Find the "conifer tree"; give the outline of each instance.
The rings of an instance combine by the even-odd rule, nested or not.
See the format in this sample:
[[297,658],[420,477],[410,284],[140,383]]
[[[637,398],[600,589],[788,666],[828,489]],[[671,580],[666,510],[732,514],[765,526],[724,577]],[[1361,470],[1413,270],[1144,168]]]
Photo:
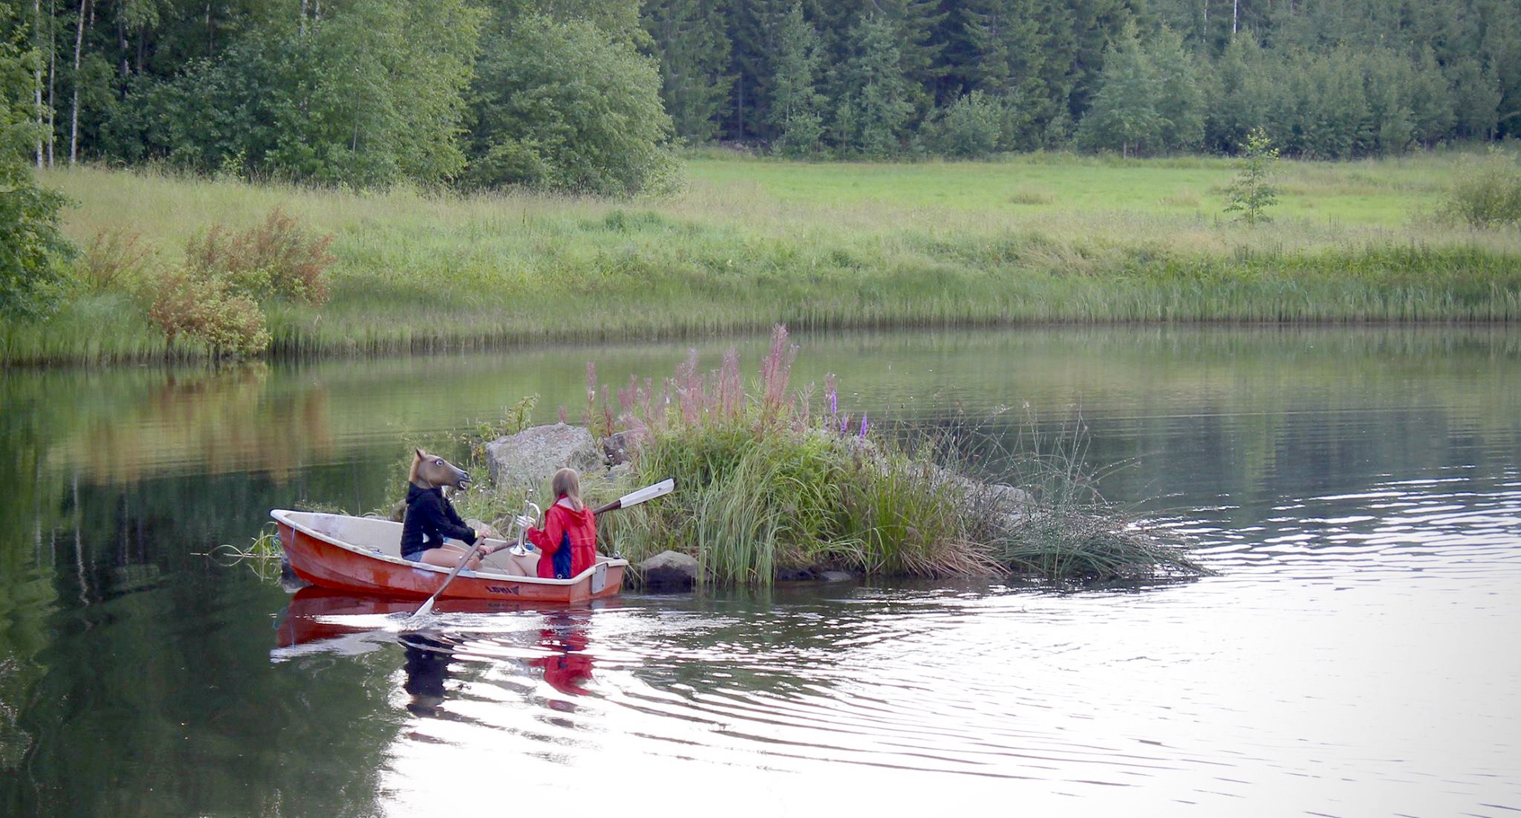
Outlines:
[[874,158],[888,157],[900,152],[905,127],[913,111],[908,84],[904,76],[898,47],[899,33],[893,22],[884,15],[872,15],[863,19],[852,31],[852,40],[856,45],[854,54],[842,70],[836,90],[837,103],[834,126],[835,139],[844,151]]
[[730,68],[730,43],[725,27],[724,0],[651,0],[644,8],[643,23],[653,43],[652,50],[660,65],[662,101],[672,120],[676,135],[690,142],[701,143],[712,140],[717,132],[722,111],[726,106],[733,77],[725,72]]
[[771,106],[772,123],[778,134],[775,146],[778,153],[790,156],[810,155],[818,151],[823,133],[823,122],[820,111],[824,99],[817,89],[821,58],[821,43],[816,29],[805,18],[800,3],[794,2],[781,23]]
[[1262,51],[1254,34],[1247,31],[1232,39],[1214,66],[1215,75],[1214,94],[1209,100],[1206,122],[1206,148],[1219,153],[1234,153],[1246,140],[1251,131],[1265,124],[1269,100],[1266,72]]
[[774,60],[778,51],[780,25],[789,5],[785,0],[743,0],[729,5],[729,34],[731,45],[732,64],[729,72],[733,79],[730,89],[730,102],[723,130],[729,138],[740,141],[772,138],[770,104],[773,95],[770,84],[775,75]]
[[1410,102],[1414,138],[1428,148],[1434,145],[1451,131],[1454,120],[1453,104],[1449,85],[1437,62],[1432,47],[1423,47],[1413,69],[1408,90]]
[[1204,137],[1204,99],[1194,59],[1184,50],[1181,36],[1164,27],[1145,48],[1145,52],[1158,78],[1158,95],[1155,101],[1155,108],[1159,118],[1157,138],[1159,148],[1169,151],[1192,151],[1200,145]]
[[1160,140],[1163,124],[1157,105],[1161,92],[1161,82],[1149,58],[1140,46],[1134,26],[1132,24],[1106,55],[1097,93],[1089,110],[1079,125],[1079,141],[1091,149],[1118,149],[1126,157],[1133,151],[1154,148]]
[[1038,20],[1038,0],[967,0],[960,9],[962,36],[965,42],[961,51],[964,62],[960,77],[967,88],[984,92],[999,103],[1004,113],[1000,128],[1006,148],[1037,147],[1040,141],[1034,132],[1034,125],[1051,107],[1040,74],[1043,58],[1044,36]]

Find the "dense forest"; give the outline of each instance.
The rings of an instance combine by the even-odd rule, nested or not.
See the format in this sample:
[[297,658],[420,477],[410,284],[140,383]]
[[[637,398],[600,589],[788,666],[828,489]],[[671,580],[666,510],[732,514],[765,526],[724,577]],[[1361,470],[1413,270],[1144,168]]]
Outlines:
[[1333,159],[1397,153],[1449,141],[1494,139],[1521,133],[1521,3],[1509,0],[645,0],[12,0],[0,6],[10,123],[32,120],[25,151],[31,163],[159,164],[200,171],[365,187],[409,180],[489,187],[510,184],[609,194],[637,193],[668,178],[670,143],[737,142],[781,155],[883,158],[929,154],[964,156],[1055,147],[1130,153],[1233,152],[1259,126],[1285,155]]

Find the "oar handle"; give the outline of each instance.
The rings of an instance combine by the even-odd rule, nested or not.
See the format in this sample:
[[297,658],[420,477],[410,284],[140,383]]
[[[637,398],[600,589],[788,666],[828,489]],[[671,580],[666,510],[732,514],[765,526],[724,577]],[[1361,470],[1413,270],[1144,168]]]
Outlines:
[[599,515],[605,512],[622,508],[622,500],[619,499],[593,510],[594,516]]

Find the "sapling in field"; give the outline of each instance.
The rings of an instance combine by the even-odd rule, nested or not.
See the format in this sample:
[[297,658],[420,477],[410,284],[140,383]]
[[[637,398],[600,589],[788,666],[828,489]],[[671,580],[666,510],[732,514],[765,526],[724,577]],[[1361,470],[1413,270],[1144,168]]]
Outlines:
[[1265,210],[1276,203],[1279,190],[1271,184],[1279,152],[1265,132],[1259,128],[1251,132],[1236,164],[1238,175],[1227,189],[1229,203],[1225,209],[1226,213],[1237,212],[1241,214],[1238,218],[1251,226],[1271,221]]

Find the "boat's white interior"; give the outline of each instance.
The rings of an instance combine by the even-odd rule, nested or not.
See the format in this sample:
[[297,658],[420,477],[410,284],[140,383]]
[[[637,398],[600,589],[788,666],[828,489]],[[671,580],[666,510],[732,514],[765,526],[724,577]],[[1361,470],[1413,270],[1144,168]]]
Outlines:
[[[364,555],[411,567],[447,573],[449,569],[401,559],[400,553],[402,524],[385,519],[285,510],[272,510],[272,517],[308,534],[330,543]],[[560,585],[576,583],[595,570],[595,565],[570,580],[546,579],[514,572],[506,563],[507,551],[503,550],[482,559],[482,569],[475,571],[461,571],[460,576],[497,577],[510,577],[517,581]],[[626,561],[599,555],[598,562],[626,566]],[[501,545],[504,541],[487,539],[490,544]]]

